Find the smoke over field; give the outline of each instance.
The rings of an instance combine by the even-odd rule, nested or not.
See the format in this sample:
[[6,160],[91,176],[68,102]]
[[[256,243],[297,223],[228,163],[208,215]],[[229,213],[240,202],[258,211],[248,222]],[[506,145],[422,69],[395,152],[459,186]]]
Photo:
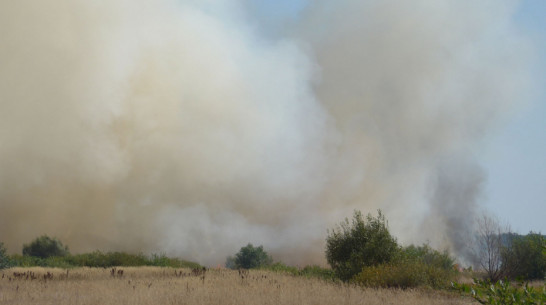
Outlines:
[[285,27],[286,34],[272,40],[263,37],[244,1],[140,0],[85,1],[63,0],[46,3],[24,0],[0,2],[0,238],[12,253],[39,234],[55,235],[74,251],[109,250],[164,252],[215,265],[247,243],[263,244],[276,258],[291,263],[322,263],[326,229],[358,209],[366,213],[383,209],[394,234],[404,242],[430,241],[436,246],[448,246],[459,252],[465,230],[471,228],[471,214],[479,209],[480,186],[486,176],[472,158],[474,148],[505,115],[528,97],[533,47],[514,24],[515,1],[379,1],[369,0],[313,1],[295,23]]

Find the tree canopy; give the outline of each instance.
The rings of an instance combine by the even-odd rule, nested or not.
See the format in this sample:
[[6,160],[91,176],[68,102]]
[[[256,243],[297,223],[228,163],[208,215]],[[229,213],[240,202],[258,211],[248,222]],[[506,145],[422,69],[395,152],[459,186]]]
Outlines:
[[326,253],[327,262],[341,279],[347,281],[360,272],[366,266],[373,266],[389,262],[395,258],[399,248],[396,239],[390,234],[387,223],[384,216],[380,210],[378,210],[378,216],[374,217],[369,213],[364,220],[361,211],[355,211],[351,222],[347,219],[337,227],[328,232],[327,240]]
[[[272,259],[270,255],[265,251],[264,252],[263,246],[255,247],[250,243],[246,246],[241,248],[239,252],[236,254],[234,259],[232,260],[233,264],[232,266],[236,268],[243,268],[247,269],[256,268],[269,265],[272,263]],[[228,258],[228,262],[231,260]]]
[[31,256],[43,258],[46,258],[54,256],[65,256],[69,254],[68,247],[63,245],[62,242],[55,238],[52,238],[46,235],[44,235],[37,238],[29,244],[25,244],[22,251],[24,256]]

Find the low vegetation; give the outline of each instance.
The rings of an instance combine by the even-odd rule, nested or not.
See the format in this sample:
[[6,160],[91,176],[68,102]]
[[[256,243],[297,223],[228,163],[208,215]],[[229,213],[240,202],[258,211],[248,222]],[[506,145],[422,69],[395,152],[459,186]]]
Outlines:
[[5,248],[3,243],[1,241],[0,244],[0,270],[6,268],[10,266],[10,261],[8,256],[6,252],[6,248]]
[[97,267],[132,266],[156,266],[178,268],[201,268],[199,264],[177,258],[170,258],[163,254],[153,254],[149,256],[142,254],[131,254],[123,252],[110,252],[104,253],[96,250],[95,252],[71,255],[71,254],[61,257],[55,256],[44,258],[29,256],[13,255],[9,257],[11,266],[24,267],[30,267],[35,266],[61,268],[88,267]]
[[204,271],[158,267],[129,267],[117,268],[114,273],[111,268],[82,268],[68,269],[32,267],[34,268],[14,268],[0,272],[0,304],[41,304],[45,305],[112,304],[197,304],[298,304],[344,304],[348,305],[365,304],[375,305],[384,304],[411,305],[424,304],[455,305],[472,304],[472,299],[457,294],[431,290],[364,289],[350,284],[324,281],[320,279],[303,277],[263,270],[248,270],[244,272],[227,269],[211,269]]
[[489,281],[475,280],[474,284],[461,284],[453,283],[453,288],[465,294],[470,295],[477,301],[482,304],[499,305],[539,305],[546,304],[546,288],[544,284],[539,288],[532,287],[527,283],[519,282],[518,284],[514,285],[507,281],[500,281],[493,283]]
[[276,263],[272,264],[258,268],[261,270],[270,271],[274,272],[288,275],[305,277],[310,278],[315,278],[330,281],[339,281],[332,269],[322,267],[314,265],[304,266],[306,267],[301,268],[290,266],[280,262]]

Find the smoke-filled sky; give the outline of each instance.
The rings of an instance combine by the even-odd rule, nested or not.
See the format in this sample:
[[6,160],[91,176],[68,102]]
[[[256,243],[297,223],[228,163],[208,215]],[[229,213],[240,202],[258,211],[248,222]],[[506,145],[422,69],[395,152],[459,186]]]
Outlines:
[[473,216],[486,207],[488,172],[481,157],[490,138],[540,95],[535,70],[541,47],[516,17],[521,7],[513,0],[469,1],[401,1],[355,0],[269,3],[247,0],[132,0],[90,1],[64,0],[46,4],[25,0],[0,3],[0,238],[11,252],[18,252],[23,244],[42,234],[59,237],[74,252],[101,250],[161,252],[211,265],[219,264],[247,243],[261,244],[277,259],[294,264],[324,263],[324,241],[327,230],[357,209],[367,213],[383,209],[393,233],[403,244],[425,242],[462,254]]

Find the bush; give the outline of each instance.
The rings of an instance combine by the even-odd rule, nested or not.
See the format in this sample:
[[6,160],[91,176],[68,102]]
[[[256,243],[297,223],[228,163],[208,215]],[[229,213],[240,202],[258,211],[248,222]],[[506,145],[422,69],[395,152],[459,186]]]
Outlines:
[[242,247],[239,252],[235,256],[234,263],[236,268],[244,268],[246,269],[257,268],[265,266],[272,264],[272,258],[264,251],[263,246],[255,247],[249,243],[246,247]]
[[361,272],[352,279],[353,283],[367,287],[400,288],[404,289],[408,288],[424,286],[434,288],[446,288],[454,277],[454,272],[451,270],[447,270],[423,263],[417,260],[409,260],[395,263],[384,264],[375,266],[364,267]]
[[281,262],[277,262],[275,263],[264,266],[263,266],[259,269],[265,270],[292,275],[296,276],[301,274],[299,269],[298,268],[293,266],[289,266]]
[[149,265],[154,266],[166,267],[179,268],[192,268],[190,269],[202,268],[202,266],[196,263],[183,260],[176,258],[172,258],[168,257],[164,254],[152,254],[150,258],[148,259],[149,261]]
[[56,256],[65,256],[69,254],[68,247],[63,245],[60,241],[55,238],[51,238],[46,235],[37,238],[29,244],[25,244],[22,251],[24,256],[32,256],[42,258],[46,258]]
[[296,276],[319,278],[325,280],[335,280],[336,277],[333,270],[314,265],[306,266],[302,269],[293,266],[289,266],[281,262],[277,262],[260,268],[260,269],[265,270]]
[[42,259],[38,257],[28,256],[24,256],[19,254],[15,254],[10,256],[10,260],[11,266],[18,267],[28,267],[39,266],[43,266],[43,259]]
[[411,245],[402,249],[398,258],[399,260],[406,261],[408,260],[420,262],[426,265],[438,268],[445,270],[453,270],[455,261],[449,254],[446,249],[442,252],[432,249],[428,244],[424,244],[421,246],[417,246]]
[[510,236],[510,245],[503,249],[502,254],[503,267],[507,270],[506,274],[511,278],[521,278],[531,280],[536,280],[545,279],[546,275],[546,246],[546,237],[540,234],[532,233],[532,232],[525,236],[516,235]]
[[99,251],[95,251],[95,252],[83,254],[74,255],[67,258],[70,263],[75,266],[100,267],[127,266],[139,266],[150,265],[150,263],[145,255],[141,253],[137,254],[131,254],[123,252],[113,252],[103,253]]
[[97,267],[132,266],[154,266],[178,268],[201,268],[202,266],[196,263],[183,260],[176,258],[170,258],[163,254],[153,254],[149,257],[142,254],[131,254],[123,252],[113,252],[103,253],[99,251],[93,251],[95,252],[73,255],[69,255],[62,257],[57,256],[55,257],[42,258],[31,256],[27,256],[15,255],[11,256],[11,262],[13,266],[24,267],[40,266],[45,267],[70,268],[73,267]]
[[314,265],[310,265],[312,266],[307,266],[302,269],[300,273],[302,276],[320,278],[326,280],[336,280],[336,278],[335,274],[333,270]]
[[374,266],[391,262],[398,252],[399,247],[396,240],[389,232],[386,220],[382,212],[379,209],[377,219],[368,214],[364,221],[361,212],[357,211],[354,212],[352,223],[347,219],[336,228],[328,232],[326,252],[327,261],[340,279],[344,281],[348,281],[363,270],[364,267],[370,266]]
[[1,241],[0,243],[0,270],[3,269],[8,268],[10,265],[10,261],[9,257],[6,252],[8,252],[7,251],[3,243]]

